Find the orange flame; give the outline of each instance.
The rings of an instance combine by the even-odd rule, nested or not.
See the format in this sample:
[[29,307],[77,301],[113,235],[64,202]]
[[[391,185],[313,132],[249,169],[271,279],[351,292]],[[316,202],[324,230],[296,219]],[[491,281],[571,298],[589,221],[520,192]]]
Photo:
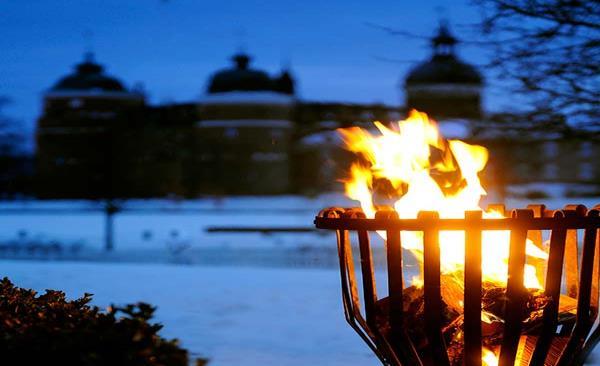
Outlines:
[[[378,122],[374,123],[379,133],[375,135],[366,130],[356,127],[339,130],[348,150],[359,155],[362,160],[351,165],[350,178],[344,182],[348,198],[359,201],[366,216],[373,219],[376,211],[375,199],[382,181],[387,181],[387,194],[399,198],[392,204],[400,218],[416,218],[419,211],[437,211],[442,218],[463,218],[466,210],[480,210],[479,201],[486,193],[477,175],[484,169],[488,159],[488,152],[486,148],[456,140],[447,141],[442,138],[435,122],[424,113],[413,110],[407,119],[388,127]],[[507,282],[510,232],[506,231],[484,231],[482,237],[482,279],[504,287]],[[456,282],[462,284],[462,272],[465,256],[464,231],[441,231],[439,241],[442,274],[456,276]],[[402,247],[411,251],[422,264],[422,232],[402,232]],[[526,265],[524,283],[527,288],[542,288],[534,266]],[[526,250],[528,256],[546,259],[548,254],[528,240]],[[497,212],[483,212],[484,218],[502,218],[501,214]],[[414,285],[421,285],[421,278],[417,276],[412,279]],[[379,233],[384,239],[386,233]]]
[[482,365],[485,366],[498,366],[498,358],[494,352],[489,349],[483,346],[482,351]]

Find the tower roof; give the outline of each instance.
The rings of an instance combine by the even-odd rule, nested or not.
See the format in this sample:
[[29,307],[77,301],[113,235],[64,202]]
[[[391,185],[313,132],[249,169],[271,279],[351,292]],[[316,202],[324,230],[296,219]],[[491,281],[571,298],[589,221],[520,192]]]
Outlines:
[[236,91],[265,91],[278,92],[286,94],[293,94],[294,90],[293,85],[293,80],[288,73],[283,73],[279,78],[272,78],[264,71],[250,68],[251,57],[245,54],[241,53],[233,56],[234,67],[221,70],[216,72],[210,79],[208,89],[209,94]]
[[101,64],[96,63],[92,53],[86,53],[84,61],[76,65],[74,72],[60,79],[52,88],[53,91],[75,90],[88,91],[95,91],[120,92],[126,90],[122,83],[117,79],[104,74],[104,69]]
[[415,66],[408,74],[405,81],[407,85],[422,84],[482,84],[483,80],[481,75],[475,67],[462,61],[456,56],[454,47],[459,42],[451,33],[447,24],[442,22],[438,28],[437,33],[431,40],[431,45],[434,53],[430,59]]

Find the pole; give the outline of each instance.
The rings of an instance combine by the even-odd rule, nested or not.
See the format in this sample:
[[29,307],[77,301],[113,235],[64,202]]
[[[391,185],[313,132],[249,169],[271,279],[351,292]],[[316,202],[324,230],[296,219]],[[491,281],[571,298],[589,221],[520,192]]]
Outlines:
[[114,233],[114,215],[117,211],[117,207],[111,200],[107,200],[105,207],[105,249],[108,253],[114,249],[113,235]]

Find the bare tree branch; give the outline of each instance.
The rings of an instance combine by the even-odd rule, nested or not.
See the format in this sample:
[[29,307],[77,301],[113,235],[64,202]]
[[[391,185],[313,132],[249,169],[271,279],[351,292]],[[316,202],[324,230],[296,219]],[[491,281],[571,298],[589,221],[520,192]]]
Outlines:
[[482,10],[483,18],[480,24],[481,33],[490,41],[493,58],[489,66],[496,68],[504,78],[516,80],[519,86],[517,91],[531,97],[532,113],[559,115],[564,116],[565,120],[573,125],[596,129],[600,128],[600,2],[580,0],[473,0]]

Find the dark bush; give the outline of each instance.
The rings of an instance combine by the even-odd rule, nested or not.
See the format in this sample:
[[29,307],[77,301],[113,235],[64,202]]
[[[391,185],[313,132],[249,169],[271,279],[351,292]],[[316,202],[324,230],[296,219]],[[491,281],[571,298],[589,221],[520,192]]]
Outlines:
[[45,294],[37,296],[35,291],[16,287],[6,277],[0,283],[0,364],[5,365],[118,366],[124,365],[139,366],[188,366],[188,352],[178,346],[178,340],[166,340],[156,333],[163,327],[159,324],[148,323],[156,309],[151,306],[143,303],[121,307],[110,307],[105,313],[95,306],[90,306],[91,294],[86,294],[78,300],[67,301],[63,292],[47,289]]

